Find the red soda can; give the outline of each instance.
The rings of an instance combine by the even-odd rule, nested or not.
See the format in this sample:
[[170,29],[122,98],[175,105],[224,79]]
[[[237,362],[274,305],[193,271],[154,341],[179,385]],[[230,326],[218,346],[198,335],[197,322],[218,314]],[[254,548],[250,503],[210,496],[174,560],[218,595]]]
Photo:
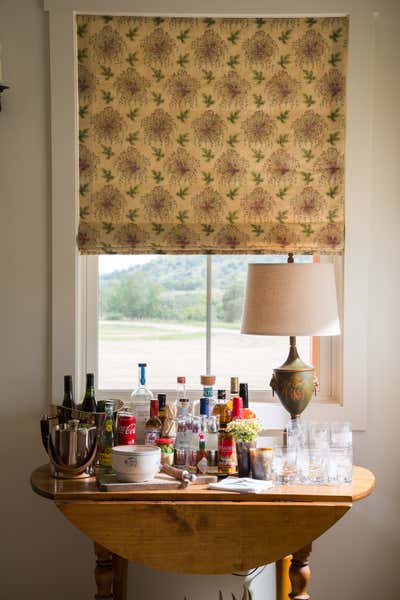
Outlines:
[[136,436],[136,417],[132,414],[128,412],[119,412],[117,420],[117,433],[118,445],[134,445]]

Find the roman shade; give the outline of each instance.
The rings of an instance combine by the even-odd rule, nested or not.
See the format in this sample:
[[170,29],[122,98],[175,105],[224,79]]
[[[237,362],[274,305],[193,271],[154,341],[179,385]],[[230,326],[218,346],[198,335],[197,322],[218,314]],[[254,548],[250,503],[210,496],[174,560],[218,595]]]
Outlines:
[[167,18],[77,15],[76,19],[78,56],[80,212],[78,246],[82,254],[119,253],[229,253],[340,253],[344,247],[344,167],[346,62],[349,18]]

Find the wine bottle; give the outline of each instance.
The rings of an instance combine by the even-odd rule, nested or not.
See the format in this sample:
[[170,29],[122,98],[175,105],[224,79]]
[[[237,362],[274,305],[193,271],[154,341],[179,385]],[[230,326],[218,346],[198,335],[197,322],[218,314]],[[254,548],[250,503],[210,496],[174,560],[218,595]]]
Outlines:
[[64,378],[64,396],[62,406],[65,408],[71,409],[75,409],[76,405],[74,401],[73,393],[73,389],[72,376],[70,375],[65,375]]
[[81,407],[81,410],[87,412],[95,412],[96,410],[95,388],[94,385],[94,374],[89,372],[86,376],[86,389],[85,393]]

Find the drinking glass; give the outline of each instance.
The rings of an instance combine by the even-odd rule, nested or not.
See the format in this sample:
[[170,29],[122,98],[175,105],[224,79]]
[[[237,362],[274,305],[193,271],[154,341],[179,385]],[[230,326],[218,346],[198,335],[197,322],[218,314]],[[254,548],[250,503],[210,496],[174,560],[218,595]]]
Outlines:
[[332,448],[352,448],[352,428],[350,422],[335,422],[330,424],[330,444]]
[[292,448],[296,450],[305,447],[307,441],[307,425],[299,417],[289,421],[286,427],[286,439],[288,448]]
[[254,479],[263,480],[270,480],[272,475],[273,459],[273,452],[272,448],[250,448],[250,460],[252,476]]
[[328,423],[309,423],[308,428],[308,445],[310,449],[328,449],[330,444],[330,428]]
[[286,484],[295,483],[297,480],[297,466],[296,464],[297,454],[294,449],[285,447],[274,447],[273,452],[273,469],[275,482],[281,484]]
[[345,447],[343,448],[330,448],[329,455],[329,466],[328,471],[329,479],[329,483],[339,485],[344,485],[352,483],[353,459],[352,447]]
[[309,448],[305,457],[305,463],[304,461],[306,483],[313,485],[320,485],[327,484],[329,480],[328,476],[329,454],[329,450],[326,448]]

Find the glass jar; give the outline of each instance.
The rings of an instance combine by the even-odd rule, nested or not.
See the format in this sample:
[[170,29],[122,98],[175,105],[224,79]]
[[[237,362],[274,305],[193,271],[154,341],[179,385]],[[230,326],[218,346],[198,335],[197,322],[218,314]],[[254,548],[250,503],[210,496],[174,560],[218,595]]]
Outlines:
[[165,464],[168,465],[173,466],[174,458],[174,444],[172,438],[157,438],[156,445],[160,448],[161,452],[161,464]]

